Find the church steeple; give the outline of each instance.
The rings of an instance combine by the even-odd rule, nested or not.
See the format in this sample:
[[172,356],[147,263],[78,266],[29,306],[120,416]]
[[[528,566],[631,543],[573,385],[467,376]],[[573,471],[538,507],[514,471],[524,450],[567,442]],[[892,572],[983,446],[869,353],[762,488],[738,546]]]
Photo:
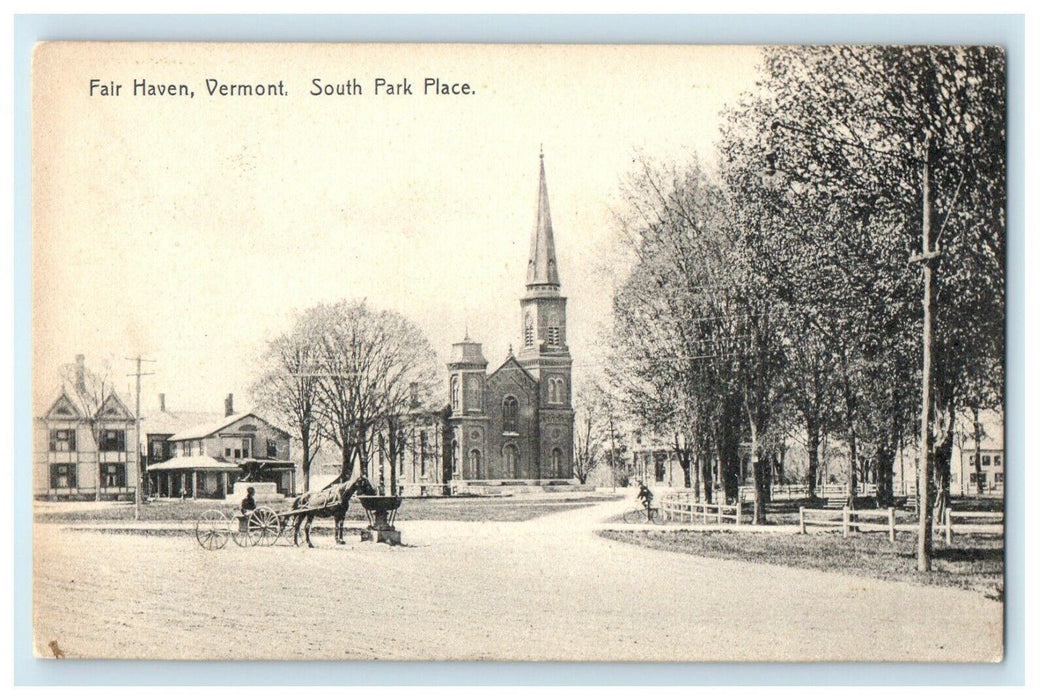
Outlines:
[[539,159],[540,163],[537,214],[535,227],[532,239],[530,256],[528,264],[526,284],[529,294],[536,292],[558,292],[559,280],[547,188],[542,149]]

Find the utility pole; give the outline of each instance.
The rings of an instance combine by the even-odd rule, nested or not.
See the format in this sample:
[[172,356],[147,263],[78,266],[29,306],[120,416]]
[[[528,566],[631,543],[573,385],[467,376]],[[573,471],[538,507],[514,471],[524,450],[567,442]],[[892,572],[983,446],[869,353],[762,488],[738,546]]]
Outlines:
[[922,160],[922,252],[911,257],[910,262],[922,264],[924,287],[923,304],[924,316],[923,339],[923,376],[921,418],[921,432],[918,480],[918,536],[917,571],[930,572],[932,552],[932,530],[931,471],[934,465],[933,442],[931,431],[931,423],[934,358],[933,329],[936,306],[934,292],[934,272],[940,252],[931,248],[932,206],[929,175],[932,143],[930,133],[928,129],[925,133]]
[[[143,480],[141,449],[141,415],[140,411],[141,393],[141,377],[153,375],[154,373],[142,373],[142,362],[157,362],[153,360],[145,359],[139,354],[136,358],[124,358],[136,362],[136,371],[126,376],[136,376],[136,388],[135,421],[136,431],[135,446],[137,467],[136,472],[136,482],[134,492],[134,520],[140,519],[141,491]],[[192,485],[195,493],[196,485]],[[148,445],[145,452],[148,454]]]

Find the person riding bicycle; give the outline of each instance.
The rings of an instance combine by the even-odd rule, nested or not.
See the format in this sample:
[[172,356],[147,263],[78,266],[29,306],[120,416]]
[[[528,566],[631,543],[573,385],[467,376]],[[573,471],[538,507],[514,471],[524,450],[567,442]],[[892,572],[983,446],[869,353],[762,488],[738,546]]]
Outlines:
[[639,491],[637,498],[642,501],[643,505],[646,510],[650,509],[654,496],[648,487],[641,481],[639,483]]

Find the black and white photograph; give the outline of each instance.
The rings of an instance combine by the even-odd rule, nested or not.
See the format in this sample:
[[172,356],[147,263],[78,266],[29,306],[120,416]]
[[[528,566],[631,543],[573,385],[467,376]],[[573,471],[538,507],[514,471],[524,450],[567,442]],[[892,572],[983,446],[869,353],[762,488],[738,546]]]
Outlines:
[[1002,662],[1006,600],[1007,51],[983,45],[729,45],[185,43],[49,41],[35,45],[31,79],[31,462],[32,482],[32,648],[39,659],[636,662]]

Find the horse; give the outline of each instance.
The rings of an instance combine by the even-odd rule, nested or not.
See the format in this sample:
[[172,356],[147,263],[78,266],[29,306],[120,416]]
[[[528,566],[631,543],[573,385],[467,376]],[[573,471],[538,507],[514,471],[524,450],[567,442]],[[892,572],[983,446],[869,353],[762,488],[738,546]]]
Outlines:
[[307,492],[297,497],[292,504],[292,511],[303,511],[295,515],[293,525],[295,546],[299,545],[299,531],[303,522],[305,523],[305,540],[310,548],[314,547],[309,535],[314,517],[333,517],[335,522],[334,535],[337,544],[345,544],[344,535],[344,521],[352,496],[358,492],[364,495],[373,495],[377,492],[364,475],[351,482],[337,480],[321,491]]

